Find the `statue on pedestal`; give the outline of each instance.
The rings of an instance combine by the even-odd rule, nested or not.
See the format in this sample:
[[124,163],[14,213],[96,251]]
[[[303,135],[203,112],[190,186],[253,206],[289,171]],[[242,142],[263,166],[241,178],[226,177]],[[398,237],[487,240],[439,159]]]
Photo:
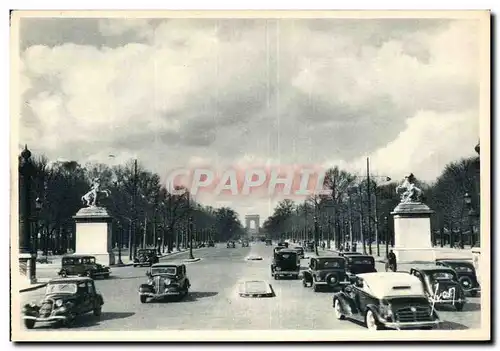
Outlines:
[[401,198],[399,202],[403,204],[408,203],[420,203],[422,200],[423,191],[414,184],[416,179],[412,173],[410,175],[406,176],[401,184],[397,186],[396,191],[400,196]]
[[98,205],[98,200],[101,195],[106,195],[104,196],[109,197],[110,193],[109,190],[100,190],[100,182],[99,178],[94,178],[92,182],[91,189],[91,190],[81,197],[81,199],[84,205],[88,207],[97,207]]

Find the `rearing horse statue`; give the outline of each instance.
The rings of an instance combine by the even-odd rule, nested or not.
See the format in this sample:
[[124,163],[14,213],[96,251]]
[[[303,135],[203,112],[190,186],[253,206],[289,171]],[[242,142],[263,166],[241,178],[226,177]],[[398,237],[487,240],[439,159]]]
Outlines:
[[401,203],[421,202],[422,197],[423,193],[422,190],[415,186],[414,181],[415,183],[415,178],[413,174],[409,174],[411,175],[405,177],[405,178],[401,184],[397,186],[396,191],[398,194],[402,189],[401,198]]
[[108,198],[110,194],[109,190],[100,190],[100,182],[99,178],[94,178],[92,182],[91,190],[81,197],[83,204],[89,207],[97,207],[98,205],[98,199],[100,195],[104,195]]

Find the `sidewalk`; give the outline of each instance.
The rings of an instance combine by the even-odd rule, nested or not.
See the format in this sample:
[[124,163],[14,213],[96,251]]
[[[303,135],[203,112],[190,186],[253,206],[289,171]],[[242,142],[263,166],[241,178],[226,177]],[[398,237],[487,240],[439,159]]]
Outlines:
[[36,283],[31,284],[27,282],[22,284],[19,290],[20,293],[27,292],[39,289],[45,287],[50,279],[51,278],[39,278]]

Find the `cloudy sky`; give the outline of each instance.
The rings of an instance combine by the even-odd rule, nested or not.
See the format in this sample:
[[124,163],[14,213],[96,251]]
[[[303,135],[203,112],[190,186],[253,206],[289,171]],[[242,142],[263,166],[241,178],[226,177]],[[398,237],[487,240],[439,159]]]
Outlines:
[[[117,164],[137,157],[141,164],[165,177],[172,168],[205,165],[218,169],[266,164],[338,166],[362,174],[366,156],[370,156],[372,173],[399,178],[410,172],[423,180],[433,181],[447,162],[471,155],[479,134],[479,25],[473,20],[401,19],[370,20],[340,19],[76,19],[24,18],[20,27],[20,144],[27,143],[35,154],[45,153],[50,159],[71,159],[81,162],[94,161]],[[279,198],[247,197],[218,198],[205,194],[201,202],[212,205],[231,205],[242,215],[255,213],[267,218]]]

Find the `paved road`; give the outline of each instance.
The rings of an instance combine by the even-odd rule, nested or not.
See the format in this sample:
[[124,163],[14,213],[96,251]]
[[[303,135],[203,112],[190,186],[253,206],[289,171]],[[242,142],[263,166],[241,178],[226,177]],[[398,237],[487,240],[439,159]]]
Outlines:
[[[311,288],[304,288],[298,280],[271,280],[269,268],[272,248],[260,243],[256,243],[247,248],[226,249],[225,245],[197,250],[195,256],[202,258],[199,262],[187,264],[187,271],[192,285],[189,296],[180,302],[153,302],[141,305],[137,291],[139,285],[146,281],[146,268],[121,267],[113,269],[113,278],[108,280],[96,280],[96,286],[103,295],[105,302],[101,317],[82,316],[72,329],[89,331],[96,330],[185,330],[194,329],[213,330],[284,329],[309,330],[356,330],[364,327],[349,321],[336,321],[331,306],[331,293],[325,292],[314,293]],[[480,326],[480,313],[479,298],[470,298],[463,312],[440,311],[440,315],[444,322],[441,329],[461,329],[476,328]],[[272,285],[277,297],[256,299],[239,297],[236,292],[237,282],[249,279],[268,280]],[[21,294],[23,303],[41,299],[43,295],[43,289]],[[177,261],[188,257],[188,253],[182,253],[172,257],[166,257],[161,261]],[[245,261],[247,255],[256,255],[264,257],[263,261]],[[41,324],[34,330],[48,330],[46,325]],[[302,265],[307,266],[307,260],[303,260]]]

